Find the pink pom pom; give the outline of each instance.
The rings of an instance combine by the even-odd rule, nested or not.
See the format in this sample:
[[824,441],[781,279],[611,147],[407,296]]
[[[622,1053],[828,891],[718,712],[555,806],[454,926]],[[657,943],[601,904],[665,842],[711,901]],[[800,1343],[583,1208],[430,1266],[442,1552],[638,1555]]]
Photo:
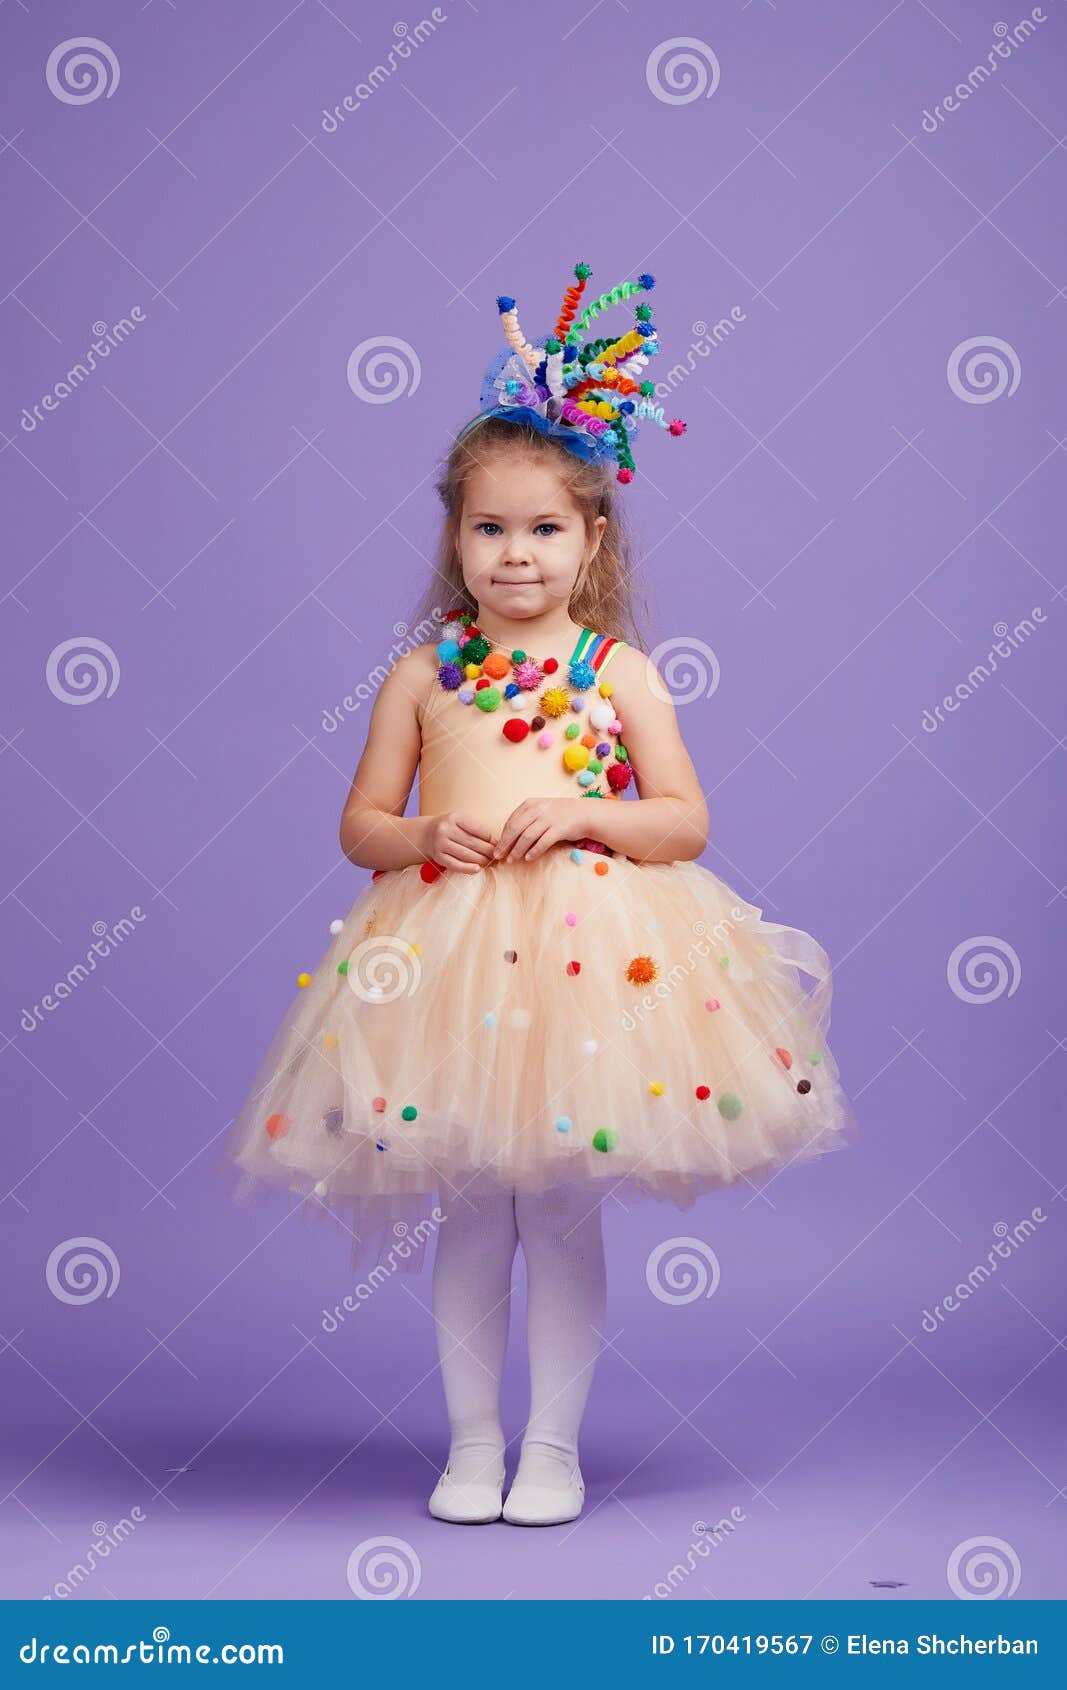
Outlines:
[[617,482],[624,484],[628,484],[632,482],[634,478],[633,470],[623,466],[617,473]]
[[514,680],[519,687],[525,690],[532,690],[540,687],[544,679],[544,674],[539,663],[534,658],[526,658],[516,665],[514,671]]
[[686,431],[687,425],[682,419],[674,419],[668,424],[669,432],[674,436],[682,436]]

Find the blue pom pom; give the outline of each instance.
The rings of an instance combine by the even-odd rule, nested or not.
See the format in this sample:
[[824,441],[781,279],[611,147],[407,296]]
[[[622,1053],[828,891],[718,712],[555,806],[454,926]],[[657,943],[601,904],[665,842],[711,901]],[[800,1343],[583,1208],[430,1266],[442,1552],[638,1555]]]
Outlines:
[[635,403],[631,400],[625,400],[619,406],[620,413],[629,414],[633,413],[635,409]]
[[564,364],[572,362],[577,356],[577,347],[572,344],[565,344],[563,348],[563,358]]
[[654,287],[655,283],[654,277],[647,273],[642,273],[637,279],[639,286],[649,292]]
[[453,640],[445,640],[440,643],[437,648],[438,655],[442,663],[447,664],[455,663],[459,659],[460,648],[457,642]]
[[505,391],[513,395],[519,392],[522,385],[518,379],[512,378],[505,381]]
[[519,686],[515,683],[509,683],[504,690],[504,696],[509,699],[517,695],[520,690]]
[[502,314],[514,309],[515,305],[515,300],[510,296],[498,296],[496,302],[499,310]]
[[646,338],[651,338],[655,336],[657,330],[651,323],[643,322],[636,325],[636,329],[639,334]]
[[568,672],[570,685],[577,691],[583,691],[592,686],[596,678],[596,672],[592,665],[584,660],[578,659],[570,663]]

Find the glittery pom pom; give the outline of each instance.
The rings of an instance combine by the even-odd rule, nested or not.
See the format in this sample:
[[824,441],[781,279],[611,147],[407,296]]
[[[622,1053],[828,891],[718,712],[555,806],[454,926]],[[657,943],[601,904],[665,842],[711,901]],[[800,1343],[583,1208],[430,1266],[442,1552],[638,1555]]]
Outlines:
[[553,687],[548,689],[541,695],[540,702],[541,709],[546,717],[557,718],[563,715],[569,708],[569,697],[566,691],[560,687]]
[[632,483],[634,477],[633,470],[623,467],[617,473],[616,479],[619,483],[626,484]]
[[515,301],[512,297],[502,295],[497,297],[497,307],[502,314],[515,309]]
[[467,640],[461,651],[461,657],[464,664],[482,664],[491,650],[490,642],[483,635]]
[[441,664],[438,669],[438,679],[440,684],[445,690],[454,691],[460,687],[464,678],[462,669],[458,663],[448,661]]
[[686,431],[687,425],[682,419],[673,419],[668,426],[669,432],[674,436],[682,436]]
[[637,277],[638,285],[649,292],[655,285],[654,277],[647,273],[643,273]]
[[518,686],[524,690],[533,690],[540,686],[544,677],[540,664],[534,658],[526,658],[515,665],[514,678]]
[[596,672],[592,665],[581,659],[570,662],[568,673],[570,684],[576,691],[584,691],[594,684],[596,677]]
[[622,791],[629,785],[633,775],[632,766],[627,762],[615,762],[608,767],[606,778],[613,791]]

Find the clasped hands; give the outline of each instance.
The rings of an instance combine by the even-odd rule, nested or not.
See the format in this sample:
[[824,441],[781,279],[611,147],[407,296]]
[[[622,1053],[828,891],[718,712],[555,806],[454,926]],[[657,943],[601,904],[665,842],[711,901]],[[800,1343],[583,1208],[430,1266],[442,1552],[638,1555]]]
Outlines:
[[558,842],[585,838],[590,830],[587,806],[582,799],[533,797],[525,800],[512,811],[498,836],[486,824],[463,812],[451,812],[431,818],[426,849],[431,860],[443,868],[471,874],[496,861],[533,861]]

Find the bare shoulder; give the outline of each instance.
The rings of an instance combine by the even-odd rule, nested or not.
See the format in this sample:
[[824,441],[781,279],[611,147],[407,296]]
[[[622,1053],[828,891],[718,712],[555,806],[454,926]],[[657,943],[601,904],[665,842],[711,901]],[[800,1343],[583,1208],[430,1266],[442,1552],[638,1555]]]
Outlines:
[[407,698],[420,713],[435,681],[439,662],[435,643],[427,642],[403,652],[391,665],[383,689],[387,687],[395,699]]
[[613,692],[617,694],[620,707],[645,706],[651,702],[670,705],[670,694],[657,667],[649,656],[638,648],[627,644],[615,647],[607,677],[612,682]]

